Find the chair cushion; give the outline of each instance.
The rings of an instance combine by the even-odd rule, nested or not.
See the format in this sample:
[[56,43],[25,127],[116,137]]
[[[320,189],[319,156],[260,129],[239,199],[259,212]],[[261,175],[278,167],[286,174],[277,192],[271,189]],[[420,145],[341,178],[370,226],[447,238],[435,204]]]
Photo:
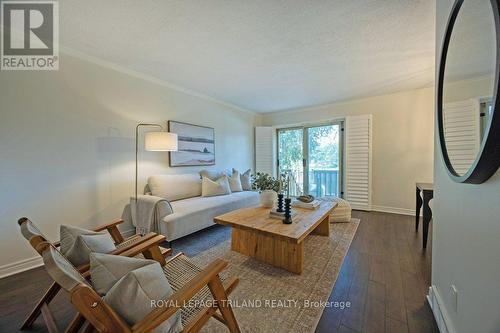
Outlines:
[[228,179],[231,192],[240,192],[243,190],[242,187],[240,176],[239,172],[237,170],[233,169],[232,174],[231,176],[228,176]]
[[197,174],[181,174],[177,175],[156,175],[148,178],[148,186],[152,195],[164,198],[169,201],[173,201],[202,195],[201,194],[201,180]]
[[203,176],[202,181],[202,197],[206,197],[224,195],[231,194],[231,191],[227,175],[223,175],[215,181],[213,181],[207,177]]
[[105,232],[97,232],[72,226],[64,225],[60,225],[60,248],[61,252],[74,266],[79,266],[89,262],[89,255],[91,252],[108,253],[116,249],[116,247],[109,233]]
[[[243,191],[250,191],[252,190],[251,179],[251,169],[249,169],[243,173],[240,174],[240,179]],[[237,170],[233,169],[233,172]]]
[[[166,299],[174,293],[160,265],[157,261],[93,253],[91,256],[91,277],[94,285],[98,284],[101,290],[108,289],[103,299],[109,305],[130,325],[134,325],[142,319],[150,312],[154,309],[154,302]],[[156,333],[174,333],[181,332],[183,328],[181,321],[181,311],[180,310],[152,331]]]
[[115,255],[110,255],[95,253],[90,253],[90,272],[92,280],[93,289],[101,295],[105,295],[123,276],[136,269],[155,263],[155,261],[135,258],[131,258]]

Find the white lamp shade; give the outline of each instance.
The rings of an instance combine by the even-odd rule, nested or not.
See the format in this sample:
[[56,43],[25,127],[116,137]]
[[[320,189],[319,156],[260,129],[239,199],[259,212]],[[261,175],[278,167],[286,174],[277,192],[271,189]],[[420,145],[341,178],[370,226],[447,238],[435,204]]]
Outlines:
[[147,132],[145,135],[145,149],[148,151],[178,151],[178,139],[177,134],[173,133],[165,132]]

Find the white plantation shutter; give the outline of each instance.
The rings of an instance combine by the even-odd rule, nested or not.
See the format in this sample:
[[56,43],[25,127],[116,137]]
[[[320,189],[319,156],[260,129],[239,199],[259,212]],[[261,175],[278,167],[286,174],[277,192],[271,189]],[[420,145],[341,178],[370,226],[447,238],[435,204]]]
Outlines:
[[372,142],[372,115],[364,115],[360,116],[346,117],[345,128],[346,151],[345,176],[346,185],[345,187],[346,193],[345,198],[351,205],[354,209],[367,210],[371,210],[371,164],[372,158],[371,154]]
[[275,163],[274,134],[275,129],[272,127],[255,127],[255,171],[260,172],[267,173],[274,176]]
[[444,109],[444,133],[448,155],[451,163],[457,173],[461,175],[466,173],[474,161],[479,150],[480,146],[480,101],[476,98],[467,100],[445,104]]

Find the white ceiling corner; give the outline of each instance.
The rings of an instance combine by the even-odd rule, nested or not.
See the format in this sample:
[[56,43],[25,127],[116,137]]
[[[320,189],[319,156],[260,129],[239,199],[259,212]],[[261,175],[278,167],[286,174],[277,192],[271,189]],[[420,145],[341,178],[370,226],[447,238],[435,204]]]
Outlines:
[[431,0],[376,1],[372,0],[318,0],[310,1],[258,0],[248,1],[242,0],[172,1],[156,0],[144,1],[122,0],[60,0],[60,37],[62,45],[87,55],[186,89],[245,109],[263,113],[330,103],[346,99],[388,93],[427,86],[434,81],[434,31],[435,3]]

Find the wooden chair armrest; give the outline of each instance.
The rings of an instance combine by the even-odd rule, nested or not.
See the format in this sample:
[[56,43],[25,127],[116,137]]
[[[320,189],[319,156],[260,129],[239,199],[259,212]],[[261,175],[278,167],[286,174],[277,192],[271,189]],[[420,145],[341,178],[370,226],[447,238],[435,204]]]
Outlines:
[[118,225],[124,222],[124,220],[122,219],[118,219],[114,221],[107,224],[101,225],[94,229],[94,231],[99,232],[97,231],[102,231],[111,227],[117,226]]
[[228,264],[226,261],[220,259],[216,259],[194,277],[176,292],[163,302],[165,306],[156,308],[154,309],[140,321],[132,327],[132,332],[148,332],[157,327],[170,317],[183,306],[183,304],[191,299],[191,298],[211,281],[218,278],[218,274],[225,269]]
[[167,248],[163,250],[162,249],[161,253],[165,258],[173,254],[171,253],[173,252],[171,248]]
[[119,219],[115,221],[104,225],[102,225],[94,229],[94,231],[100,231],[107,230],[112,238],[113,238],[114,242],[118,244],[122,243],[124,240],[124,238],[117,226],[118,225],[124,222],[123,219]]
[[162,235],[158,235],[154,233],[149,233],[154,235],[150,238],[143,242],[142,242],[138,245],[126,250],[126,251],[120,253],[120,255],[130,257],[132,257],[145,252],[151,249],[152,248],[157,248],[159,252],[159,244],[165,241],[166,237]]
[[[117,227],[117,225],[123,223],[123,219],[119,219],[115,221],[104,225],[98,226],[99,227],[93,229],[93,231],[99,232],[100,231],[106,230],[109,232],[115,243],[119,244],[124,241],[124,238]],[[60,247],[60,241],[59,241],[51,243],[56,247]]]

